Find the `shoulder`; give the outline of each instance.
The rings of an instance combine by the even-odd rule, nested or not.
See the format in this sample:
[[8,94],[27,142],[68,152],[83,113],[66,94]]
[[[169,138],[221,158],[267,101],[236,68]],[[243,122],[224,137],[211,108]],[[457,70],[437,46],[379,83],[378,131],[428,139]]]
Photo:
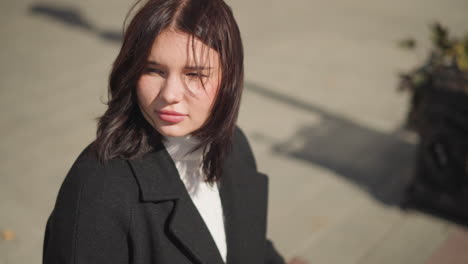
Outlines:
[[68,177],[76,178],[76,180],[83,183],[94,179],[97,181],[117,181],[125,183],[125,180],[133,181],[132,173],[126,160],[118,158],[104,161],[100,161],[93,146],[93,141],[82,150],[82,151],[74,162],[67,176]]
[[233,151],[230,158],[228,169],[231,170],[235,182],[237,182],[237,186],[242,186],[242,192],[254,200],[261,199],[258,197],[263,197],[262,199],[266,197],[268,192],[268,186],[269,180],[268,175],[258,171],[255,157],[247,136],[240,127],[236,126],[234,134],[233,147]]
[[257,169],[256,160],[253,153],[252,149],[247,137],[243,131],[239,126],[235,127],[233,142],[233,155],[242,160],[249,166],[255,169],[256,170]]
[[[261,180],[261,184],[265,183],[268,184],[268,175],[258,171],[257,168],[256,159],[248,139],[246,135],[240,127],[236,126],[234,133],[233,146],[233,152],[230,159],[232,163],[231,164],[231,168],[235,168],[233,169],[239,172],[241,167],[245,168],[249,173],[244,173],[247,175],[245,180],[250,182],[253,179],[257,179]],[[255,175],[257,177],[251,177],[251,175]],[[244,175],[242,173],[238,175]],[[243,178],[238,176],[237,178]]]
[[[135,201],[134,187],[129,169],[125,165],[126,161],[118,160],[101,163],[93,151],[91,143],[80,153],[65,177],[60,187],[54,207],[47,221],[44,242],[44,258],[55,263],[64,257],[71,257],[76,258],[77,263],[86,258],[100,259],[104,256],[119,256],[124,255],[126,251],[125,238],[130,229],[131,223],[132,201]],[[113,255],[107,254],[111,251]]]
[[78,203],[82,200],[93,201],[98,203],[104,207],[109,204],[122,203],[128,204],[128,201],[137,194],[135,194],[137,186],[130,169],[126,161],[119,159],[111,160],[104,162],[99,161],[91,143],[85,147],[74,162],[66,175],[60,188],[57,197],[56,206],[69,206],[74,203]]

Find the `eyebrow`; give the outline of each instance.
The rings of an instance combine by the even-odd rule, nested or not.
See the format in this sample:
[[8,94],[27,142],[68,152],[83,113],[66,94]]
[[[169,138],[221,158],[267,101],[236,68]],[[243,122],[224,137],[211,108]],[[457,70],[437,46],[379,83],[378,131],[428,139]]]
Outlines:
[[[188,65],[184,67],[184,69],[189,70],[203,70],[212,69],[213,67],[198,66]],[[150,60],[149,62],[148,60],[148,65],[157,66],[162,66],[161,64],[155,61]]]

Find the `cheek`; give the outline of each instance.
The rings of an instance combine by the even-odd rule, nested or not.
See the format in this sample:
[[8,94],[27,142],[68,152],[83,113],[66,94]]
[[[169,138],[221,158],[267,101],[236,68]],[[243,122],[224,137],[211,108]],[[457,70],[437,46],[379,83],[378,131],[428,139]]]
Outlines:
[[148,76],[142,76],[138,82],[136,90],[138,99],[140,104],[145,107],[148,107],[155,99],[158,95],[160,89],[157,81],[156,81],[152,78]]
[[206,84],[206,92],[205,94],[204,92],[202,97],[198,98],[197,102],[193,102],[193,105],[197,108],[197,112],[201,119],[205,119],[209,117],[212,106],[213,107],[218,89],[217,85],[210,83],[211,84]]
[[214,103],[220,87],[218,81],[213,81],[215,82],[210,83],[208,88],[207,95],[207,102],[210,108],[212,107]]

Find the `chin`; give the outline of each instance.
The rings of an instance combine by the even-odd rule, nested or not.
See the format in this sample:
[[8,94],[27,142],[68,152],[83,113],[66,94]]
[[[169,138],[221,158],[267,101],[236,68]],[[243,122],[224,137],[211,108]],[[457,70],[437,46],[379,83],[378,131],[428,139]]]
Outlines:
[[157,127],[158,132],[163,136],[172,137],[178,137],[185,136],[189,135],[192,131],[192,130],[180,127],[181,126],[174,125],[171,125],[167,126],[161,126]]

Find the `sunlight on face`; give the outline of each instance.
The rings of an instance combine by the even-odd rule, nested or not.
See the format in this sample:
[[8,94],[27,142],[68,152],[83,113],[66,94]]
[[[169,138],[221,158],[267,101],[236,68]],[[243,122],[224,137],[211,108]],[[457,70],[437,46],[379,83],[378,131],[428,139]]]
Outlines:
[[163,136],[185,136],[200,128],[208,118],[218,90],[220,77],[219,62],[219,56],[217,52],[196,39],[192,40],[188,34],[170,30],[166,30],[159,34],[153,43],[145,71],[140,78],[137,84],[137,95],[140,108],[146,120]]

